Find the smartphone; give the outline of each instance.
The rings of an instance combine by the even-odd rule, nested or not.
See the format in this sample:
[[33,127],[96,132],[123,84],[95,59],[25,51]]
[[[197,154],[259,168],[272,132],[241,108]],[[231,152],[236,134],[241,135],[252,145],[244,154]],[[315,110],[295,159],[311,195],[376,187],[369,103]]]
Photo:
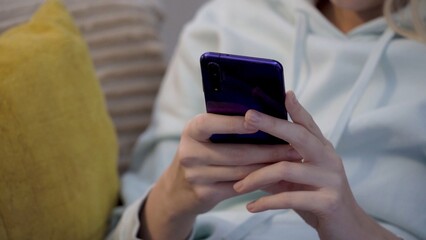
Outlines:
[[[244,116],[249,109],[254,109],[263,113],[279,118],[287,120],[287,113],[284,103],[285,98],[284,71],[281,63],[276,60],[254,57],[212,52],[205,52],[200,58],[200,62],[203,86],[206,108],[207,112],[211,113],[234,116]],[[209,139],[215,143],[233,143],[256,144],[287,144],[284,140],[278,138],[261,131],[251,134],[213,134]]]

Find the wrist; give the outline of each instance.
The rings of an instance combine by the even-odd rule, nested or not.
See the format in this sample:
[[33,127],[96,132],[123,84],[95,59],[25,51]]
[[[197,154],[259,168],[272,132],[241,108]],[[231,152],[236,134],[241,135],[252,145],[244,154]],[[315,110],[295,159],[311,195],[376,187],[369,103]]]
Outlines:
[[357,221],[358,219],[358,224],[360,231],[360,232],[363,237],[362,239],[371,239],[392,240],[398,240],[402,239],[398,237],[394,234],[379,224],[376,220],[366,213],[365,212],[361,207],[357,206],[358,210]]
[[168,193],[163,186],[156,184],[151,190],[140,209],[139,216],[141,226],[139,230],[138,237],[146,240],[149,239],[185,239],[191,234],[192,228],[196,215],[189,214],[182,211],[181,210],[177,201],[174,201],[172,196]]

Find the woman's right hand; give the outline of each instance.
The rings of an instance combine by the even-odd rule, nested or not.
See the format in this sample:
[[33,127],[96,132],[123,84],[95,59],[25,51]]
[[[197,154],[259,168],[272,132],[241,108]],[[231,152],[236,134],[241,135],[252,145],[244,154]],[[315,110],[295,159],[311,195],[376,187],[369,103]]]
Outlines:
[[252,172],[268,164],[280,161],[293,161],[301,159],[300,155],[289,145],[258,145],[236,144],[219,144],[210,142],[209,137],[214,133],[252,133],[258,130],[245,127],[244,117],[215,115],[206,113],[198,115],[188,123],[182,134],[179,147],[172,163],[159,179],[152,189],[141,212],[142,225],[140,235],[145,239],[185,239],[190,233],[196,216],[209,210],[223,200],[238,195],[233,188],[233,184],[242,179]]

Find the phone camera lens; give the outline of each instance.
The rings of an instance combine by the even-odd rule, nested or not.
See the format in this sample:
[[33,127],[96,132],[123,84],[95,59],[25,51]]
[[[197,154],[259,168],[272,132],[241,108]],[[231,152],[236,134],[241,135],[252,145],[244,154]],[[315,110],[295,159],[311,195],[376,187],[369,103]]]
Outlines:
[[212,87],[214,91],[219,91],[221,88],[221,72],[220,67],[217,63],[213,62],[210,62],[208,65],[208,70],[210,75],[212,79]]

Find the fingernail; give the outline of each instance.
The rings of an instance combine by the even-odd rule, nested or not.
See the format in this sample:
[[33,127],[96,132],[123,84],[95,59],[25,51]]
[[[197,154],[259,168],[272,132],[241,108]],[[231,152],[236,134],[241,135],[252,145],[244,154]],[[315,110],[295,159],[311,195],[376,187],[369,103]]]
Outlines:
[[247,115],[247,120],[250,122],[255,124],[260,122],[261,117],[260,113],[254,110],[249,110],[248,114]]
[[298,104],[298,101],[296,97],[294,92],[291,92],[290,96],[291,94],[291,100],[293,104]]
[[243,184],[240,180],[239,182],[235,183],[233,187],[235,191],[240,192],[241,188],[242,190]]
[[251,212],[255,212],[255,202],[257,201],[253,201],[249,203],[246,205],[247,210]]

